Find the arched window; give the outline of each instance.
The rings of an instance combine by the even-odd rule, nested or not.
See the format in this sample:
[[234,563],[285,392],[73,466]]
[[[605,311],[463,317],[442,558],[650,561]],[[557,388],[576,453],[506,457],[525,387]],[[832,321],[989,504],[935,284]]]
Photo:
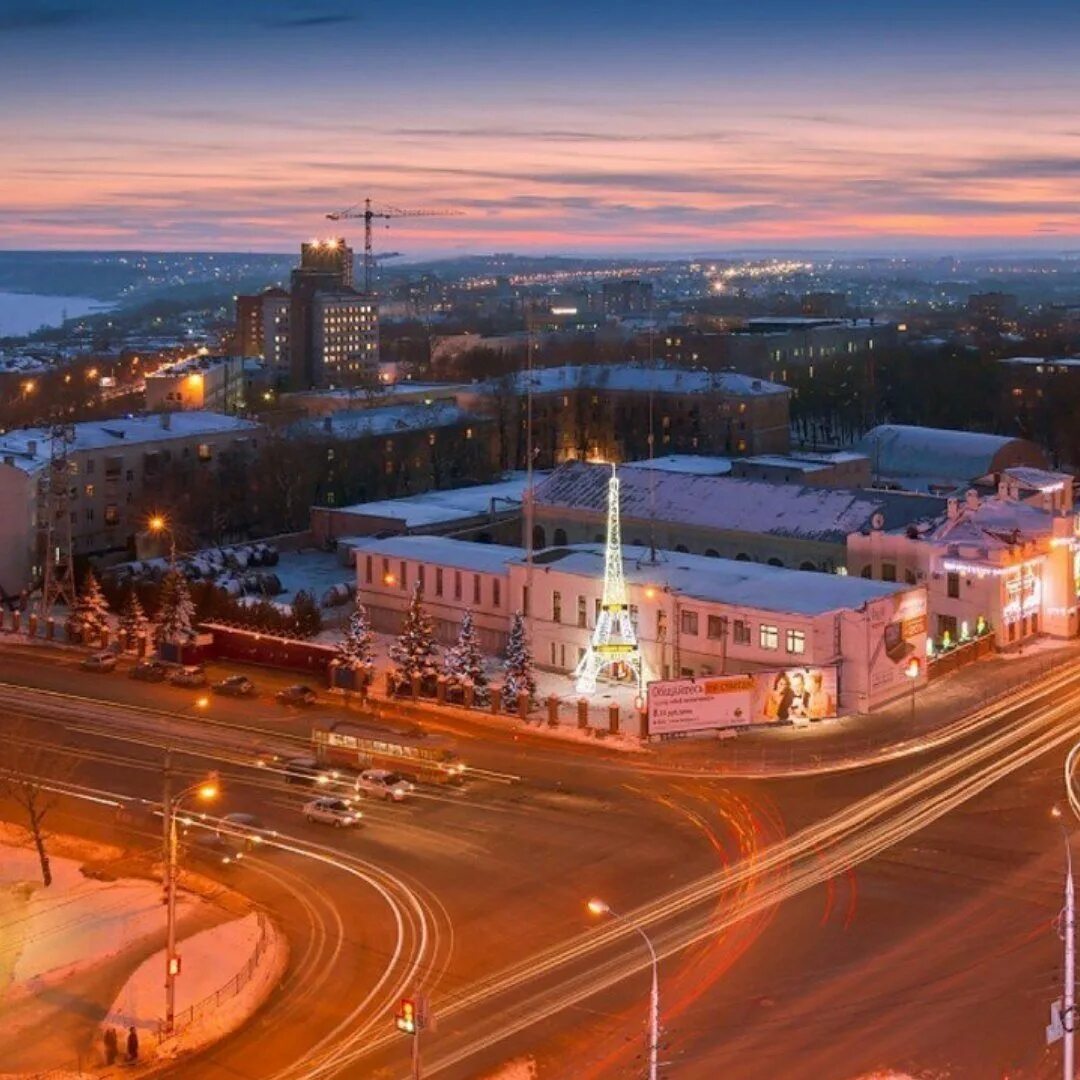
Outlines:
[[783,562],[777,558],[773,557],[768,560],[768,565],[779,567],[783,567]]
[[688,548],[684,545],[680,544],[675,546],[675,551],[679,553],[689,553]]
[[865,565],[861,571],[861,577],[868,579],[872,578],[872,565]]
[[712,548],[705,549],[704,555],[708,557],[718,558],[720,557],[718,551]]
[[803,561],[800,565],[799,569],[805,571],[815,571],[819,568],[813,563],[808,561]]
[[743,552],[739,552],[736,556],[736,561],[751,561],[751,557],[747,554]]
[[563,546],[567,544],[567,535],[565,530],[561,528],[554,529],[553,540],[553,546]]
[[533,528],[533,536],[532,541],[534,550],[546,547],[546,534],[542,525],[535,525]]

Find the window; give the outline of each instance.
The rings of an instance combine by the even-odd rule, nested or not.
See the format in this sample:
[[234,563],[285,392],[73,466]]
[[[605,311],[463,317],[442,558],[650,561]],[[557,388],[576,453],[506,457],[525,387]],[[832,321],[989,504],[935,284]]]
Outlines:
[[417,582],[422,593],[425,588],[425,566],[422,564],[418,564],[417,571]]
[[579,628],[587,628],[587,613],[586,598],[582,595],[578,595],[577,600],[577,624]]
[[664,641],[666,638],[667,622],[667,613],[663,610],[657,610],[656,633],[656,637],[658,641]]
[[399,588],[403,590],[407,589],[407,563],[402,559],[399,564]]
[[905,571],[905,584],[914,585],[917,583],[916,573],[909,569]]
[[947,596],[950,598],[959,598],[960,592],[960,583],[959,574],[955,572],[949,572],[947,575]]
[[881,568],[881,580],[887,582],[895,582],[897,579],[897,572],[895,563],[883,562]]
[[528,615],[530,610],[530,595],[528,586],[523,586],[522,595],[522,612],[524,615]]
[[550,644],[551,664],[552,668],[556,666],[556,644],[553,640]]
[[118,524],[120,519],[119,510],[118,506],[114,504],[110,504],[105,507],[104,516],[104,521],[107,526],[114,526]]
[[501,606],[501,584],[498,578],[494,578],[492,581],[492,598],[493,606],[497,608]]
[[802,655],[805,651],[805,632],[801,630],[789,629],[786,632],[786,651],[789,653]]
[[749,645],[751,642],[751,630],[749,622],[741,619],[735,619],[733,626],[733,640],[734,644],[743,645]]
[[872,565],[864,565],[861,571],[861,577],[867,579],[872,578]]
[[205,462],[210,461],[212,456],[211,448],[209,444],[199,444],[197,450],[197,455],[199,460]]
[[88,508],[85,513],[86,521],[92,523],[94,520],[94,511],[92,508]]
[[454,599],[458,601],[462,600],[462,576],[460,571],[455,571],[454,582]]
[[95,488],[93,484],[86,484],[84,490],[84,494],[88,497],[93,497]]
[[473,603],[478,606],[481,602],[481,578],[479,574],[473,574]]
[[779,635],[777,626],[761,624],[759,628],[759,643],[761,648],[771,650],[777,650],[779,646]]
[[554,530],[553,539],[553,544],[557,546],[565,546],[567,543],[567,535],[565,529],[558,528]]
[[684,609],[680,613],[680,631],[684,634],[695,636],[698,634],[698,612]]
[[561,591],[554,591],[552,595],[552,621],[556,623],[561,623],[562,608]]
[[91,458],[86,460],[86,464],[85,471],[87,475],[93,475],[95,470],[95,460]]
[[722,616],[709,615],[707,622],[707,636],[711,639],[724,639],[727,634],[728,621],[726,617]]
[[437,567],[435,571],[435,595],[440,598],[443,594],[443,567]]
[[365,559],[365,584],[372,584],[373,568],[373,559],[371,555],[367,555]]

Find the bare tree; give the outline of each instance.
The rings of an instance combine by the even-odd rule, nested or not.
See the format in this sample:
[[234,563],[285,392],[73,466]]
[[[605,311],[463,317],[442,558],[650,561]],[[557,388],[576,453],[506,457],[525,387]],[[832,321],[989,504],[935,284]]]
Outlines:
[[76,758],[34,736],[36,730],[27,720],[15,719],[7,724],[0,736],[0,794],[15,803],[24,815],[38,855],[44,884],[47,888],[52,882],[52,873],[46,845],[45,821],[61,797],[55,788],[72,778],[76,763]]

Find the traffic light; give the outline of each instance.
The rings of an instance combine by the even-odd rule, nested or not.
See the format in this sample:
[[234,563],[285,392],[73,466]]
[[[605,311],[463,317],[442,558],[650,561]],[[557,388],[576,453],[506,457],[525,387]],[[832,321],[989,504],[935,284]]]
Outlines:
[[396,1017],[396,1025],[399,1031],[411,1035],[415,1035],[417,1031],[417,1018],[415,1001],[402,998],[399,1011]]

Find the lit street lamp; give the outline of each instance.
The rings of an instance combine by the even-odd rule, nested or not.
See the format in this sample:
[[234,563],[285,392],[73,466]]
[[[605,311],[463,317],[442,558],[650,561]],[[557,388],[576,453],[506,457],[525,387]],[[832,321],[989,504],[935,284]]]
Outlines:
[[175,568],[176,554],[176,547],[175,534],[167,518],[161,514],[154,514],[147,522],[148,530],[154,534],[168,534],[170,549],[170,569]]
[[214,800],[220,791],[217,774],[213,773],[176,794],[172,794],[172,776],[171,749],[167,749],[165,755],[163,805],[164,872],[167,913],[166,974],[165,990],[166,994],[164,1028],[166,1035],[172,1034],[175,1026],[175,982],[179,969],[179,959],[176,954],[176,895],[178,847],[176,821],[181,802],[187,797],[193,795],[204,801]]
[[605,901],[593,898],[586,905],[590,913],[596,916],[607,915],[628,925],[638,933],[647,947],[651,962],[652,975],[650,1001],[649,1040],[649,1080],[658,1080],[659,1004],[658,961],[652,941],[640,926],[623,918],[613,911]]
[[905,668],[905,675],[909,678],[911,686],[911,706],[910,715],[913,723],[915,716],[915,700],[917,681],[919,677],[921,668],[918,658],[912,657],[908,662]]

